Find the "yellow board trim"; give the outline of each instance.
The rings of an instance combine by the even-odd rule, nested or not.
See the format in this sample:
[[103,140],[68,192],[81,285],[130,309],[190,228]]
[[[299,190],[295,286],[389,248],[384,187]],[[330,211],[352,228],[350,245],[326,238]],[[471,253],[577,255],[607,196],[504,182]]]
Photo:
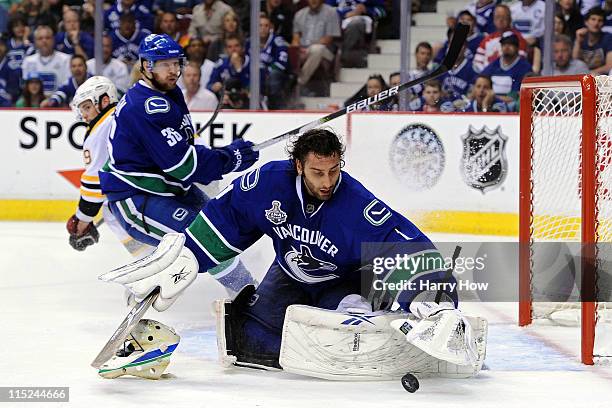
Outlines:
[[[518,236],[518,214],[504,213],[439,210],[440,211],[423,211],[406,213],[406,216],[421,229],[427,233],[431,232],[485,235]],[[78,202],[69,200],[0,200],[0,220],[23,221],[65,221],[75,212]]]
[[74,200],[0,200],[0,220],[11,221],[65,221],[76,212],[78,201]]
[[508,213],[482,212],[438,210],[436,211],[420,211],[407,213],[406,216],[416,225],[425,232],[451,233],[479,235],[510,236],[518,236],[519,224],[519,219],[518,214]]
[[[437,211],[412,211],[405,214],[413,223],[426,233],[447,233],[496,236],[518,236],[519,214],[507,213],[481,212],[439,210]],[[0,200],[0,221],[65,221],[75,213],[78,204],[78,200]],[[535,224],[564,226],[564,228],[553,228],[554,235],[549,231],[544,230],[534,238],[559,238],[569,240],[577,240],[580,235],[580,218],[569,216],[535,216]],[[612,220],[604,220],[599,222],[599,230],[604,242],[612,242]]]

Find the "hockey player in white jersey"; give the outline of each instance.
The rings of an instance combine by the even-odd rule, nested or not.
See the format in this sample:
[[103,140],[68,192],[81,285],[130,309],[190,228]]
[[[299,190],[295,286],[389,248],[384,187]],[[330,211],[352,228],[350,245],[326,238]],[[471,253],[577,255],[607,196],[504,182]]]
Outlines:
[[[86,169],[81,177],[80,197],[77,209],[67,222],[66,227],[69,234],[69,243],[75,250],[82,251],[99,241],[99,233],[93,221],[102,208],[104,221],[124,246],[133,256],[140,258],[150,253],[154,247],[132,237],[127,233],[110,209],[106,197],[102,193],[99,176],[99,171],[109,159],[108,144],[110,136],[116,125],[113,114],[118,101],[117,90],[114,84],[108,78],[101,76],[94,76],[85,81],[78,89],[71,105],[79,118],[89,124],[83,147],[83,156]],[[232,285],[245,279],[247,283],[253,283],[254,279],[242,268],[235,268],[237,262],[231,262],[223,267],[218,268],[218,272],[212,276],[227,289],[231,296],[238,289]],[[132,302],[134,297],[128,297],[128,302]]]
[[104,220],[108,226],[131,254],[135,256],[144,256],[150,251],[152,247],[135,240],[126,233],[109,210],[101,191],[98,172],[108,159],[107,142],[114,122],[112,117],[118,98],[116,87],[108,78],[101,76],[95,76],[88,79],[77,89],[71,107],[76,112],[79,119],[89,123],[83,146],[83,158],[85,169],[81,177],[80,196],[78,205],[75,214],[71,216],[66,225],[69,235],[69,243],[74,249],[81,251],[98,242],[99,234],[93,221],[102,208]]

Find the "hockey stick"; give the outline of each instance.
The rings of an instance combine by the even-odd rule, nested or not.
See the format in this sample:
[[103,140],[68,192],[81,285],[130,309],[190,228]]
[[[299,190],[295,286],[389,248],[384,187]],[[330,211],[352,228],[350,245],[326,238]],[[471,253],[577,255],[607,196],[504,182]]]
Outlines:
[[[460,252],[462,248],[461,246],[456,246],[454,252],[452,256],[451,264],[447,270],[445,275],[445,279],[449,279],[452,277],[455,267],[456,261],[459,256]],[[440,304],[442,297],[446,292],[441,289],[439,289],[436,294],[434,302]]]
[[401,91],[415,86],[440,76],[453,68],[455,64],[460,52],[463,48],[469,32],[469,26],[458,22],[444,59],[438,67],[422,76],[411,81],[396,86],[383,91],[373,96],[354,103],[342,109],[299,127],[258,144],[253,147],[253,151],[258,151],[282,141],[292,136],[303,133],[307,131],[346,114],[385,100],[396,95]]
[[138,303],[133,307],[102,349],[91,364],[92,367],[98,369],[111,358],[127,338],[131,332],[152,304],[159,293],[159,288],[156,288],[142,301]]
[[223,85],[220,91],[218,104],[209,120],[201,127],[195,132],[194,137],[194,138],[197,136],[201,136],[202,132],[211,125],[216,118],[222,106],[223,106],[223,102],[225,90],[225,86]]

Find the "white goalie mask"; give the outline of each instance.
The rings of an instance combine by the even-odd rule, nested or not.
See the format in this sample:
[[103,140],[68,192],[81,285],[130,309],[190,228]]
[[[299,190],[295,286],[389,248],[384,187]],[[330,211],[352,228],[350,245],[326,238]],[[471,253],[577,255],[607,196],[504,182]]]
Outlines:
[[98,374],[105,378],[114,378],[126,375],[130,375],[150,379],[159,379],[168,365],[172,354],[178,345],[180,338],[171,327],[150,319],[141,319],[128,338],[112,358],[99,367]]
[[118,102],[118,97],[117,90],[113,82],[109,79],[103,76],[93,76],[85,81],[77,90],[70,105],[72,110],[76,113],[78,119],[82,121],[82,116],[79,107],[82,103],[89,100],[99,111],[99,104],[103,96],[108,96],[110,104]]

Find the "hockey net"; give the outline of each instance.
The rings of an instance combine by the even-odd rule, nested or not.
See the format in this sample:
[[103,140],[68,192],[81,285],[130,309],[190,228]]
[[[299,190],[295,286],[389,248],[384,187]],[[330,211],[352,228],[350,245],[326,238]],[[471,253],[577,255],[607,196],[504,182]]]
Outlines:
[[521,91],[520,239],[520,325],[530,324],[533,319],[547,319],[555,324],[581,325],[581,357],[584,364],[593,364],[595,357],[612,357],[612,307],[610,289],[612,230],[612,76],[581,76],[529,78],[524,81]]

